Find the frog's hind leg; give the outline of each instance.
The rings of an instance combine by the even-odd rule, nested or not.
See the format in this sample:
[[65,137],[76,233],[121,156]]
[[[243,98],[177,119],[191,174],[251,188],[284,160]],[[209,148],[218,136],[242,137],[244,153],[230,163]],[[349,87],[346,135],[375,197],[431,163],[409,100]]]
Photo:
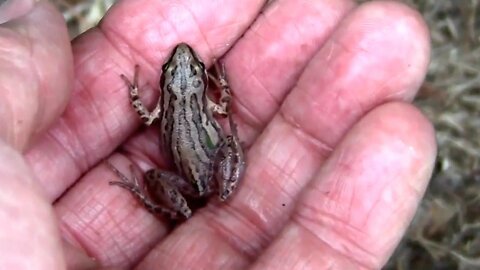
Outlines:
[[245,168],[245,159],[242,147],[238,137],[236,124],[233,122],[232,115],[228,115],[231,132],[232,134],[226,137],[226,139],[220,147],[216,155],[214,165],[215,177],[217,182],[220,200],[224,201],[234,192],[243,176]]
[[123,188],[131,192],[145,207],[148,211],[154,214],[158,214],[167,215],[173,218],[177,218],[177,212],[156,203],[149,198],[146,190],[139,185],[138,179],[135,175],[133,165],[130,165],[130,169],[132,174],[133,179],[132,181],[121,172],[109,162],[107,160],[106,164],[120,179],[120,181],[110,181],[109,184],[118,186]]
[[178,175],[174,173],[158,169],[153,169],[146,172],[145,177],[145,185],[151,196],[161,199],[166,204],[175,212],[179,212],[188,219],[192,215],[192,211],[188,205],[184,195],[195,197],[195,190],[188,182]]

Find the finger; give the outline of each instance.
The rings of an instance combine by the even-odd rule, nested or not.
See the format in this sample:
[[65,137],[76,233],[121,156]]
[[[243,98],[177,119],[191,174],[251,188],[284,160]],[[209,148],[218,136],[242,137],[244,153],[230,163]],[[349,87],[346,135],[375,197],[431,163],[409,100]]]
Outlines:
[[[428,37],[425,25],[418,14],[398,3],[390,2],[376,2],[360,7],[348,15],[331,38],[315,56],[300,78],[299,83],[287,97],[279,112],[248,152],[246,175],[237,192],[227,204],[210,204],[201,212],[197,213],[189,222],[172,233],[146,257],[142,265],[146,268],[153,265],[161,266],[174,265],[180,268],[201,265],[206,268],[214,268],[218,265],[242,268],[255,258],[272,240],[287,222],[299,193],[312,178],[339,141],[358,120],[375,107],[390,100],[411,100],[425,74],[428,58]],[[205,254],[216,254],[211,258],[204,260]],[[187,256],[186,252],[200,256]],[[368,49],[363,48],[367,43]]]
[[351,130],[306,189],[296,207],[292,220],[275,241],[257,261],[254,269],[291,269],[300,266],[313,269],[329,265],[336,269],[381,269],[402,237],[423,195],[433,169],[436,153],[434,130],[428,120],[416,109],[412,106],[400,103],[390,103],[376,108]]
[[[140,78],[142,82],[149,82],[157,90],[158,71],[172,45],[184,41],[194,44],[203,59],[221,55],[229,48],[226,44],[230,44],[238,38],[253,20],[263,2],[262,0],[232,1],[222,4],[222,13],[217,12],[217,3],[210,1],[158,1],[139,0],[135,1],[121,1],[111,9],[98,28],[93,29],[75,41],[73,47],[75,62],[75,88],[69,105],[59,122],[27,153],[27,157],[39,179],[53,201],[79,177],[92,166],[112,152],[121,142],[127,138],[140,123],[138,117],[128,102],[127,91],[119,75],[124,74],[131,76],[135,64],[140,64],[142,68]],[[151,104],[154,99],[146,96]],[[238,9],[242,11],[239,16]]]
[[65,269],[65,262],[63,256],[59,232],[55,221],[55,217],[50,203],[43,195],[31,171],[19,153],[0,139],[0,221],[0,268],[5,269],[32,269],[32,265],[37,269]]
[[23,150],[60,115],[66,104],[69,96],[73,72],[72,59],[68,34],[63,18],[47,1],[36,2],[23,0],[24,1],[9,1],[0,6],[0,21],[11,20],[0,26],[0,93],[2,97],[0,101],[0,121],[2,125],[0,132],[0,137],[16,149]]

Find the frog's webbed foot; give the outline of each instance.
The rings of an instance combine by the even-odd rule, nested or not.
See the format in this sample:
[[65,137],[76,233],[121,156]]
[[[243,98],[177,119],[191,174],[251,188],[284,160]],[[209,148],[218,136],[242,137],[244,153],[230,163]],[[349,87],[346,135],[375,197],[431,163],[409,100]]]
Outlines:
[[120,178],[120,181],[110,181],[109,184],[118,186],[123,188],[129,191],[144,205],[147,210],[153,214],[157,214],[166,215],[170,216],[170,218],[174,219],[178,218],[177,212],[169,209],[152,201],[147,195],[147,191],[138,184],[138,179],[135,175],[133,165],[130,165],[130,170],[133,178],[133,182],[129,179],[108,161],[106,161],[107,166]]

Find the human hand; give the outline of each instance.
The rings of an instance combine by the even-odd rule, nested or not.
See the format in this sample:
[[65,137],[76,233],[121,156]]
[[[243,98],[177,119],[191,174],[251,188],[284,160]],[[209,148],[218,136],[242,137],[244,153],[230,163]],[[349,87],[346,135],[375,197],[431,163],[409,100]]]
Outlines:
[[[293,269],[302,267],[316,269],[328,267],[338,269],[381,268],[401,238],[422,196],[432,170],[435,156],[434,132],[428,120],[410,104],[425,75],[429,54],[428,32],[419,15],[397,2],[374,2],[358,7],[348,0],[322,1],[276,1],[258,15],[263,1],[230,1],[218,8],[214,1],[157,1],[121,1],[112,8],[100,25],[73,42],[73,63],[61,18],[46,2],[38,2],[31,13],[5,28],[12,28],[15,34],[0,32],[1,39],[9,41],[17,59],[1,50],[2,100],[0,115],[5,128],[0,133],[4,141],[0,148],[0,215],[5,217],[0,233],[3,248],[0,253],[0,263],[35,263],[39,269],[60,269],[65,260],[70,267],[85,268],[94,265],[127,268],[137,265],[142,269],[225,268]],[[119,75],[132,73],[135,63],[142,67],[141,82],[157,86],[160,66],[172,47],[181,40],[191,44],[207,64],[233,47],[223,58],[234,96],[234,117],[239,126],[240,138],[247,147],[247,170],[242,183],[228,202],[222,204],[215,198],[172,232],[166,223],[150,214],[125,190],[107,184],[116,177],[101,161],[107,157],[124,172],[132,161],[143,168],[164,164],[154,129],[131,136],[141,123],[128,101],[126,88]],[[143,87],[142,96],[153,105],[154,87]],[[66,257],[61,254],[60,238],[66,239]],[[83,253],[95,258],[96,262],[89,261]],[[74,89],[69,99],[68,90],[72,84]],[[60,233],[55,230],[57,220]]]

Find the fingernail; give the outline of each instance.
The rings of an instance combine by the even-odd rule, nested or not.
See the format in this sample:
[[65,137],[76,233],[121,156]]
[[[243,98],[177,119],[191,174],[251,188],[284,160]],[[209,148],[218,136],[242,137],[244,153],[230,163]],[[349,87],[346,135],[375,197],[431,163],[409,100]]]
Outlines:
[[31,10],[32,10],[36,0],[0,0],[0,24],[7,22],[20,17],[26,14]]

